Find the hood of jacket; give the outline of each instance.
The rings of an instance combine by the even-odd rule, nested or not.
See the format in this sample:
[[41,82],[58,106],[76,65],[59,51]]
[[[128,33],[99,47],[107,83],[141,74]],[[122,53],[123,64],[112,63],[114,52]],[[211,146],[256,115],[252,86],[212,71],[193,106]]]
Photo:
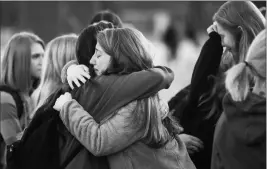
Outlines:
[[253,93],[249,93],[247,99],[241,102],[238,102],[234,101],[229,93],[227,93],[224,98],[223,101],[223,109],[226,117],[227,125],[229,125],[229,129],[231,129],[233,133],[236,137],[241,139],[241,140],[245,141],[246,144],[256,144],[262,141],[266,136],[266,98],[257,95]]

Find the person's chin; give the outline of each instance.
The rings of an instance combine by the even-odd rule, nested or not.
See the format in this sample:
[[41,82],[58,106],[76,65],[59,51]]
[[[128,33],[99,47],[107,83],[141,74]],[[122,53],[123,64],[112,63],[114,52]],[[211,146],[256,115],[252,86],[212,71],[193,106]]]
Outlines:
[[37,72],[32,76],[36,79],[41,79],[41,72]]
[[102,75],[101,74],[101,73],[98,69],[94,69],[95,74],[98,76]]

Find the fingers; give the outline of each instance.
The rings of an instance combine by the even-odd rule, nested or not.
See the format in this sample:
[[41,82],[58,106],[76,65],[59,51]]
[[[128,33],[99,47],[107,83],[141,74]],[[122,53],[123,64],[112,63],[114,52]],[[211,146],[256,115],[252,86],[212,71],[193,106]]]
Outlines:
[[215,22],[217,21],[213,22],[213,27],[214,31],[218,32],[217,24],[219,23]]
[[63,96],[68,100],[71,100],[72,98],[71,94],[69,92],[65,92]]
[[204,148],[204,145],[202,141],[196,137],[192,136],[190,136],[191,141],[190,144],[190,145],[194,146],[198,148],[202,148],[200,149]]
[[67,81],[71,89],[74,89],[74,87],[71,80],[68,78],[67,77]]
[[73,78],[73,82],[77,85],[75,86],[79,87],[81,86],[80,83],[76,77],[74,80]]
[[81,65],[81,66],[85,72],[89,73],[89,68],[87,66],[83,65]]
[[196,153],[194,152],[199,152],[200,150],[200,148],[193,145],[191,145],[187,147],[188,152],[191,154]]
[[190,136],[191,138],[194,142],[198,142],[202,144],[204,143],[198,138],[194,136]]
[[214,31],[215,31],[213,25],[210,25],[207,29],[207,33],[209,34]]
[[194,154],[194,150],[190,149],[187,147],[187,152],[190,154]]
[[[73,89],[74,89],[73,83],[78,87],[82,86],[81,85],[80,82],[85,83],[87,79],[90,79],[91,78],[89,74],[89,68],[87,66],[83,65],[73,65],[69,67],[67,71],[67,79],[68,83],[72,90]],[[78,81],[80,80],[81,82]]]
[[[87,78],[88,79],[92,78],[91,77],[88,72],[81,72],[81,74],[82,76]],[[81,80],[81,79],[80,78],[80,80]]]
[[61,111],[61,110],[63,106],[66,102],[71,100],[72,98],[71,94],[68,92],[64,93],[64,94],[59,96],[56,101],[53,107],[55,110],[60,111]]
[[53,107],[53,109],[58,110],[60,109],[58,109],[59,105],[58,107],[59,102],[58,104],[59,100],[58,99],[60,98],[57,98],[57,99]]
[[218,32],[217,27],[217,22],[212,22],[214,23],[207,28],[207,33],[209,34],[214,31],[217,32]]
[[86,79],[81,75],[77,75],[78,80],[79,80],[83,83],[87,82],[86,81]]

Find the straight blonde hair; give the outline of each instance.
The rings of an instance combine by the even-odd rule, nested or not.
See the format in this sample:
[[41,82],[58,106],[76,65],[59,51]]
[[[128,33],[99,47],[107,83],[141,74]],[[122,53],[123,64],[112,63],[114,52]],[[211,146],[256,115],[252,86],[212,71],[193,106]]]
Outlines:
[[78,37],[76,34],[66,34],[68,35],[63,35],[55,38],[49,42],[45,51],[42,70],[41,80],[40,84],[37,89],[36,89],[32,95],[32,98],[35,109],[36,109],[44,103],[46,99],[62,85],[61,78],[61,71],[65,64],[70,61],[76,59],[75,50],[76,44]]
[[265,30],[258,34],[258,35],[252,43],[248,51],[245,61],[236,65],[229,70],[228,70],[225,82],[226,89],[228,90],[231,95],[232,99],[235,101],[241,101],[245,100],[249,92],[250,88],[250,81],[253,80],[259,80],[264,83],[266,84],[266,28]]
[[44,42],[36,35],[32,33],[28,32],[19,32],[21,33],[14,34],[10,39],[8,42],[4,52],[2,60],[0,70],[1,68],[1,74],[0,81],[1,85],[6,85],[20,92],[24,93],[28,93],[32,87],[31,78],[31,46],[35,43],[39,43],[44,49]]

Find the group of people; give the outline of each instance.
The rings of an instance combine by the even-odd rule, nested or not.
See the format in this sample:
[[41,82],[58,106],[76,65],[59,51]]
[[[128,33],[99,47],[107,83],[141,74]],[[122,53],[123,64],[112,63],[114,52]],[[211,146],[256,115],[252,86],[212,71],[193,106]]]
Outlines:
[[[89,25],[82,30],[79,35],[73,34],[62,35],[53,39],[46,45],[37,35],[27,32],[18,33],[12,36],[7,45],[2,59],[0,83],[1,105],[1,163],[4,168],[6,164],[5,160],[6,146],[22,138],[30,123],[34,122],[36,113],[58,90],[66,86],[72,89],[58,97],[53,105],[63,124],[65,135],[73,136],[83,148],[63,167],[67,169],[77,168],[81,169],[94,168],[109,169],[147,168],[170,169],[174,168],[185,169],[238,169],[265,168],[266,164],[266,32],[265,24],[266,19],[256,6],[251,1],[230,1],[223,4],[214,15],[212,24],[207,30],[209,38],[203,46],[193,71],[191,83],[179,92],[167,103],[157,94],[160,90],[169,88],[175,76],[180,76],[167,67],[152,64],[153,58],[156,54],[151,43],[141,32],[134,28],[123,27],[123,23],[119,16],[109,11],[101,11],[94,16]],[[77,144],[68,140],[60,144],[68,143]],[[64,145],[59,147],[60,151],[64,152]]]

